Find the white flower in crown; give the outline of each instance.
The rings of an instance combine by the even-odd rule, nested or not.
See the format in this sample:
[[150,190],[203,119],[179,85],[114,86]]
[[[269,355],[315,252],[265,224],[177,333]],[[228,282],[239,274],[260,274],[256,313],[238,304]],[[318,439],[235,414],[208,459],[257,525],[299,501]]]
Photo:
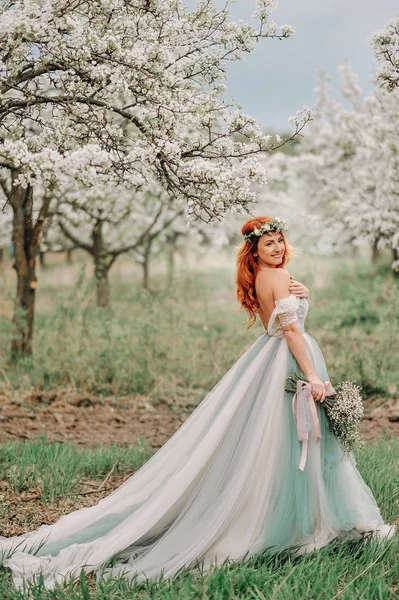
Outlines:
[[273,221],[262,224],[260,228],[254,227],[253,231],[249,232],[250,233],[243,235],[244,239],[248,241],[252,241],[254,235],[259,237],[265,233],[269,233],[272,231],[288,233],[289,229],[288,222],[281,217],[275,217]]

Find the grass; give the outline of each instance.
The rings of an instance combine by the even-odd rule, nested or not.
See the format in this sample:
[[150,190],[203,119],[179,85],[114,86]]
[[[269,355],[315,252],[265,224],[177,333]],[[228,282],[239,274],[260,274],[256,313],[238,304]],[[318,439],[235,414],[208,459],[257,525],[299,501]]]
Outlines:
[[[222,375],[236,358],[242,347],[256,336],[246,335],[242,316],[238,319],[235,311],[234,291],[228,269],[214,270],[207,279],[204,272],[192,275],[179,274],[172,290],[163,290],[164,281],[160,278],[151,293],[144,290],[138,285],[115,281],[113,286],[114,296],[111,311],[93,308],[92,282],[82,275],[69,288],[52,289],[50,274],[46,273],[42,287],[43,312],[38,301],[35,335],[34,356],[23,359],[16,364],[10,363],[8,353],[10,330],[9,319],[0,320],[0,334],[3,338],[5,350],[0,351],[0,381],[14,389],[26,389],[30,386],[41,389],[53,389],[64,386],[92,391],[99,395],[146,394],[158,397],[187,397],[199,401],[203,395]],[[55,298],[50,307],[47,301],[51,297]]]
[[372,268],[366,260],[336,262],[329,279],[322,288],[316,289],[315,302],[309,313],[308,328],[310,332],[319,342],[324,354],[331,378],[336,382],[347,378],[354,380],[361,386],[366,397],[384,396],[391,397],[399,394],[399,373],[397,367],[397,342],[399,334],[399,280],[393,276],[388,264],[380,264]]
[[81,480],[85,478],[102,480],[116,464],[115,472],[136,471],[151,454],[151,450],[147,442],[143,438],[138,445],[127,448],[121,447],[116,444],[110,447],[98,447],[94,452],[87,449],[83,450],[70,443],[47,443],[46,438],[42,437],[37,440],[26,443],[14,441],[9,441],[0,446],[0,479],[15,495],[32,490],[40,490],[40,501],[45,504],[53,502],[59,497],[72,496],[81,485]]
[[[391,540],[380,544],[370,540],[341,543],[335,542],[311,555],[296,558],[286,552],[273,557],[260,554],[241,564],[230,562],[206,574],[202,574],[196,569],[185,569],[173,579],[130,584],[119,578],[96,585],[93,576],[82,576],[80,582],[59,587],[53,591],[46,590],[39,585],[32,588],[30,597],[42,600],[146,600],[191,600],[195,599],[227,600],[235,597],[256,600],[318,599],[369,600],[398,598],[399,572],[399,534]],[[74,477],[70,484],[64,486],[63,494],[73,497],[76,485],[87,477],[101,481],[115,459],[120,459],[120,469],[137,469],[148,457],[142,447],[120,448],[77,449],[70,445],[49,444],[43,439],[36,442],[12,442],[1,448],[1,459],[6,463],[1,476],[17,491],[21,489],[32,490],[45,478],[49,478],[48,488],[59,491],[60,473],[68,472],[72,460]],[[384,518],[389,522],[397,517],[399,510],[399,453],[397,440],[386,438],[365,448],[358,457],[358,467],[367,484],[371,487]],[[13,589],[9,572],[3,568],[0,572],[0,597],[5,600],[27,600],[28,595]],[[55,495],[47,494],[46,502],[51,503]],[[34,475],[27,467],[35,464]],[[12,463],[13,469],[5,468]]]
[[[9,314],[0,318],[0,390],[53,389],[65,388],[89,391],[101,396],[139,394],[171,402],[197,404],[256,337],[265,332],[259,322],[249,330],[245,329],[246,313],[236,311],[233,250],[222,263],[200,262],[188,272],[180,268],[172,287],[168,288],[163,272],[155,273],[151,293],[142,289],[134,271],[129,271],[130,263],[121,263],[120,270],[114,272],[112,280],[112,308],[108,312],[93,305],[93,282],[86,274],[86,263],[72,267],[54,264],[40,274],[35,330],[34,355],[12,364],[9,354],[11,328]],[[368,397],[391,397],[399,392],[399,377],[394,350],[399,333],[399,285],[386,262],[371,267],[368,260],[299,256],[289,264],[290,273],[309,287],[311,301],[305,329],[318,341],[324,353],[331,380],[353,379],[360,385]],[[5,305],[14,291],[11,275],[0,293]]]
[[[33,356],[13,363],[9,355],[11,301],[14,290],[13,275],[7,274],[0,289],[0,392],[14,393],[46,389],[73,389],[93,392],[100,396],[140,394],[178,404],[183,400],[195,406],[263,330],[259,322],[250,331],[245,330],[246,314],[237,312],[234,291],[234,260],[231,252],[224,261],[209,260],[179,271],[172,287],[168,288],[163,272],[156,272],[151,293],[142,289],[127,259],[112,273],[112,310],[97,310],[93,304],[93,282],[86,274],[86,263],[69,266],[54,264],[40,273]],[[371,540],[331,544],[313,555],[297,558],[285,552],[277,556],[260,555],[240,564],[229,563],[204,575],[196,570],[185,570],[171,580],[128,585],[125,581],[115,579],[96,585],[92,576],[82,576],[80,582],[48,591],[39,586],[32,588],[29,597],[39,600],[227,600],[233,598],[255,600],[336,600],[392,600],[399,597],[399,534],[381,545]],[[289,266],[290,273],[309,287],[311,300],[306,328],[323,350],[331,380],[353,379],[368,397],[392,397],[399,393],[396,347],[399,331],[399,284],[385,262],[372,266],[364,259],[331,259],[302,256],[295,258]],[[79,493],[88,482],[103,482],[111,472],[121,478],[138,469],[151,454],[145,441],[134,447],[79,449],[72,444],[49,443],[44,439],[24,443],[12,441],[0,446],[0,465],[3,499],[1,514],[3,523],[18,518],[22,528],[35,529],[43,514],[58,518],[62,500],[69,501],[68,510],[80,507]],[[372,490],[386,522],[399,519],[399,452],[397,440],[386,438],[366,446],[357,458],[360,472]],[[0,600],[27,600],[29,596],[13,588],[9,571],[0,569]],[[32,495],[32,509],[21,508],[21,498]]]

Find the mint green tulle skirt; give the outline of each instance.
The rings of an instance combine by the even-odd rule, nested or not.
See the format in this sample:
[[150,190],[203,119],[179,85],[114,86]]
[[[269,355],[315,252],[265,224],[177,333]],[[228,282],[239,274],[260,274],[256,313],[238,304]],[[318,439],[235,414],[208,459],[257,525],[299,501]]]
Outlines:
[[[373,531],[385,526],[370,488],[366,485],[356,467],[354,455],[344,455],[336,438],[330,430],[327,416],[324,408],[320,403],[316,403],[321,432],[321,440],[312,442],[310,449],[311,455],[304,471],[298,469],[303,445],[297,439],[295,422],[292,410],[292,393],[285,392],[285,417],[289,432],[282,459],[285,465],[281,488],[281,500],[275,513],[275,526],[268,528],[265,537],[266,546],[272,546],[277,550],[296,545],[303,547],[298,551],[316,549],[325,545],[335,537],[345,539],[357,537],[367,531]],[[324,382],[330,380],[323,355],[315,339],[305,333],[305,341],[318,377]],[[287,375],[300,370],[298,363],[289,350]]]
[[[168,578],[183,568],[200,566],[203,571],[228,559],[240,561],[260,552],[274,552],[292,547],[298,553],[315,550],[335,539],[349,539],[370,532],[385,536],[392,535],[393,529],[385,525],[372,493],[357,470],[354,455],[344,455],[336,439],[329,429],[323,406],[316,402],[322,438],[318,440],[310,434],[305,469],[298,469],[303,444],[298,441],[292,406],[292,395],[283,389],[287,375],[299,369],[285,339],[262,334],[258,337],[206,396],[175,434],[125,483],[95,506],[78,510],[62,517],[55,524],[12,538],[0,538],[0,548],[5,566],[11,569],[15,586],[20,587],[41,575],[45,586],[51,588],[58,582],[79,577],[81,571],[96,572],[99,579],[120,575],[130,580]],[[316,372],[322,381],[329,380],[323,355],[316,341],[304,332],[305,343]]]

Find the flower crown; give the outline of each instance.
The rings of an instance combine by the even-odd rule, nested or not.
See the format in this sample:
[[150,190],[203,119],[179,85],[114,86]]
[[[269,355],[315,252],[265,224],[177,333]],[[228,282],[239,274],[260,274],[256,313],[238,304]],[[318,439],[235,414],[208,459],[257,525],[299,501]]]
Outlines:
[[288,222],[284,219],[280,217],[275,217],[274,220],[266,223],[263,223],[260,228],[254,227],[253,231],[248,233],[243,236],[245,240],[251,242],[254,238],[254,236],[260,236],[265,233],[269,233],[273,231],[280,232],[288,232],[289,230]]

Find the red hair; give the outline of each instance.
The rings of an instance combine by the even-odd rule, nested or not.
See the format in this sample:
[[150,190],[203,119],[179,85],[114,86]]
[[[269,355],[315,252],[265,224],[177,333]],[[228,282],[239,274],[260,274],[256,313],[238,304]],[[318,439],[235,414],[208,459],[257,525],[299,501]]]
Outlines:
[[[255,282],[256,277],[259,270],[259,266],[257,261],[253,254],[256,252],[260,236],[255,235],[252,241],[244,240],[241,246],[238,248],[236,260],[237,269],[236,278],[236,296],[240,305],[239,310],[244,308],[250,317],[247,323],[247,330],[256,322],[256,314],[258,311],[258,304],[256,299]],[[273,221],[273,217],[262,216],[248,219],[242,227],[241,232],[243,236],[253,231],[254,227],[260,228],[262,224]],[[283,231],[281,232],[284,242],[285,247],[282,262],[275,268],[284,268],[289,261],[292,255],[292,249],[286,241]]]

